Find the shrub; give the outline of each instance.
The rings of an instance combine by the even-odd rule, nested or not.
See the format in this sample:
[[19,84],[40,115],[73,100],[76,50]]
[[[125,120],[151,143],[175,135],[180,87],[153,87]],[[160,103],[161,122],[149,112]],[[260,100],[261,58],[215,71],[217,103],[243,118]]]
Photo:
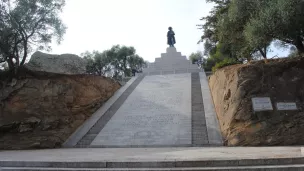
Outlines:
[[238,64],[241,62],[234,60],[236,59],[230,58],[225,58],[223,61],[216,63],[214,67],[212,67],[212,72],[216,72],[215,71],[226,66]]

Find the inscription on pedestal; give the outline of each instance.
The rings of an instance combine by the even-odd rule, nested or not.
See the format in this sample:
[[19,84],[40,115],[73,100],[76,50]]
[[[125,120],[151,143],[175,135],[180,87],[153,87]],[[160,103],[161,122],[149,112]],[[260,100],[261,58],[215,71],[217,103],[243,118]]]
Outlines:
[[270,98],[268,97],[255,97],[257,98],[252,98],[252,100],[253,110],[257,112],[260,111],[266,111],[273,110],[272,104]]
[[277,110],[287,111],[292,110],[297,110],[297,108],[296,103],[292,102],[285,103],[281,102],[280,102],[278,103],[277,104]]

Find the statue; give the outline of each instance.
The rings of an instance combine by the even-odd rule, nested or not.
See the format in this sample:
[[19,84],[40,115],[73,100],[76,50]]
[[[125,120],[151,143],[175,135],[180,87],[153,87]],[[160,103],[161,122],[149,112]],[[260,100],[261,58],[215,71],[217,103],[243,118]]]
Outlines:
[[174,47],[175,42],[176,44],[175,38],[175,34],[173,30],[172,31],[172,27],[167,28],[169,29],[168,33],[167,34],[167,43],[170,47]]

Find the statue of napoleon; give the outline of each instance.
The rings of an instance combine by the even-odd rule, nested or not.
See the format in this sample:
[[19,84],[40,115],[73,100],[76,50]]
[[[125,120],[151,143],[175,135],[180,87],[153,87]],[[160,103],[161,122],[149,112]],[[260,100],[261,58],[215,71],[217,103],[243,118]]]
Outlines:
[[172,31],[172,27],[167,28],[169,29],[168,33],[167,34],[167,43],[170,47],[174,47],[175,42],[176,44],[175,38],[175,34],[173,30]]

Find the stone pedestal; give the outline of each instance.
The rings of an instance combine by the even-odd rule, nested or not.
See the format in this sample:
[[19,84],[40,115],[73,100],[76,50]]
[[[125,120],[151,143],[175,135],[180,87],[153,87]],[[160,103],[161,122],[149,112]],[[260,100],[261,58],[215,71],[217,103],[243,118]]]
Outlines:
[[147,67],[148,68],[144,68],[143,72],[147,75],[158,75],[173,74],[186,73],[199,72],[201,71],[196,64],[192,64],[192,62],[185,57],[187,56],[182,56],[181,52],[177,52],[175,47],[171,47],[167,48],[166,53],[162,53],[160,58],[155,58],[155,62],[153,63],[149,63]]

